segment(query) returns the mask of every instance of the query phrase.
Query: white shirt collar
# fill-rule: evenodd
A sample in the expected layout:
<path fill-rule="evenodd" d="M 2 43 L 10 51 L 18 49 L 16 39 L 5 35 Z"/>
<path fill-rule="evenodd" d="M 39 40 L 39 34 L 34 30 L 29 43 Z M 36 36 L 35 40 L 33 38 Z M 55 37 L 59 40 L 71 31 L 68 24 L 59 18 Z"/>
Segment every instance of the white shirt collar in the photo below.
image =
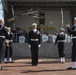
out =
<path fill-rule="evenodd" d="M 38 31 L 36 30 L 38 29 L 33 29 L 34 32 Z"/>
<path fill-rule="evenodd" d="M 64 32 L 59 33 L 62 34 L 64 34 Z"/>
<path fill-rule="evenodd" d="M 7 33 L 10 34 L 10 32 Z"/>

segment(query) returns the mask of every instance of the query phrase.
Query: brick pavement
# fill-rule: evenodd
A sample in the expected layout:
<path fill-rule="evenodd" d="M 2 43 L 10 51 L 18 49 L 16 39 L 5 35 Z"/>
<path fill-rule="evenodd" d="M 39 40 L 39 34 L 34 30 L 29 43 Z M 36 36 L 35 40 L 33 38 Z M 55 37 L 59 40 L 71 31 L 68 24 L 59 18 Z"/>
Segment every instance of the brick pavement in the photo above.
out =
<path fill-rule="evenodd" d="M 0 70 L 0 75 L 76 75 L 76 70 L 67 70 L 65 69 L 71 65 L 70 59 L 66 59 L 66 62 L 63 64 L 59 62 L 59 59 L 39 59 L 39 64 L 36 66 L 31 66 L 31 60 L 29 59 L 16 59 L 15 58 L 14 63 L 7 63 L 9 64 L 2 63 L 1 65 L 3 66 L 3 70 Z"/>

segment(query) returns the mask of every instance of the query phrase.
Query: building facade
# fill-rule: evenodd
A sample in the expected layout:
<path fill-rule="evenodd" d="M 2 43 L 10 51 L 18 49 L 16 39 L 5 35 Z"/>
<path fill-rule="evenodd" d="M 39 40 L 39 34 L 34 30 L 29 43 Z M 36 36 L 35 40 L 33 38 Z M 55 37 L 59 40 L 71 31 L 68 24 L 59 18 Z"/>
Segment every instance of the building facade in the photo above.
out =
<path fill-rule="evenodd" d="M 19 27 L 23 29 L 23 28 L 27 30 L 27 32 L 29 28 L 33 22 L 35 22 L 39 25 L 42 25 L 51 26 L 55 28 L 58 33 L 60 27 L 64 27 L 65 29 L 65 24 L 68 23 L 72 25 L 73 24 L 73 20 L 76 15 L 75 12 L 76 14 L 76 1 L 74 0 L 45 0 L 47 1 L 43 0 L 2 0 L 6 3 L 4 4 L 5 6 L 4 8 L 6 9 L 5 14 L 6 17 L 5 17 L 7 25 L 9 26 L 10 23 L 10 25 L 14 30 L 14 26 L 15 26 L 15 28 Z M 62 13 L 60 12 L 63 12 L 63 25 L 62 22 Z M 15 25 L 13 25 L 13 19 L 15 24 Z M 43 16 L 40 18 L 38 17 Z M 15 20 L 13 18 L 14 16 Z M 61 11 L 62 10 L 64 11 Z"/>

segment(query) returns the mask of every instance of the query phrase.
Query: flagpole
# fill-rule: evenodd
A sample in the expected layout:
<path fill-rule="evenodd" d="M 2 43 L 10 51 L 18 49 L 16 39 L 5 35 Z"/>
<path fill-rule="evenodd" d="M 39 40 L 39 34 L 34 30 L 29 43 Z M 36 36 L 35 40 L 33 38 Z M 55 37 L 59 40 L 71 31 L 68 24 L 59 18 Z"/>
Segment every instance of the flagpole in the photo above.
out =
<path fill-rule="evenodd" d="M 63 29 L 63 9 L 61 7 L 61 15 L 62 27 Z"/>
<path fill-rule="evenodd" d="M 13 5 L 11 6 L 12 10 L 12 15 L 13 19 L 14 31 L 15 29 L 15 19 L 14 10 Z"/>
<path fill-rule="evenodd" d="M 15 16 L 14 9 L 13 5 L 11 6 L 12 10 L 12 14 L 13 20 L 14 30 L 16 30 L 15 21 Z M 16 34 L 15 38 L 15 42 L 18 42 L 17 36 L 17 32 L 15 32 L 15 36 Z"/>
<path fill-rule="evenodd" d="M 12 15 L 14 18 L 14 9 L 12 4 L 11 8 L 12 6 Z"/>

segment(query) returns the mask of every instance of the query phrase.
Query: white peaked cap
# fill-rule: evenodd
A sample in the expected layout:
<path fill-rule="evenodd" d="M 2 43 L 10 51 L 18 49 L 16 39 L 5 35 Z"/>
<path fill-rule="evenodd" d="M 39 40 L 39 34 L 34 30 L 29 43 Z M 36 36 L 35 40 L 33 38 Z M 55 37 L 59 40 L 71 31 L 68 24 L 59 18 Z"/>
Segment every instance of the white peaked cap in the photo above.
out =
<path fill-rule="evenodd" d="M 37 23 L 33 23 L 32 26 L 37 26 Z"/>
<path fill-rule="evenodd" d="M 65 29 L 61 28 L 60 29 L 60 30 L 65 31 Z"/>

